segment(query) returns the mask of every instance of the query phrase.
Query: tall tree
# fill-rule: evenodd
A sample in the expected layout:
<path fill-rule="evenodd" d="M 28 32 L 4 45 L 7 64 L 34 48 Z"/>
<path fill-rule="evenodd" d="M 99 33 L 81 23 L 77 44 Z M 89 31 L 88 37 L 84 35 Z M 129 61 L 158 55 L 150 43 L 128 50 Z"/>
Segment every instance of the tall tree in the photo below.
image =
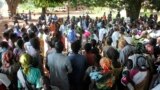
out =
<path fill-rule="evenodd" d="M 42 9 L 42 13 L 46 13 L 47 6 L 48 7 L 53 7 L 58 6 L 58 5 L 63 3 L 64 1 L 68 1 L 66 0 L 29 0 L 33 2 L 35 6 L 43 8 Z"/>
<path fill-rule="evenodd" d="M 139 16 L 142 5 L 142 4 L 144 0 L 126 0 L 126 5 L 125 6 L 126 12 L 128 17 L 130 17 L 132 21 L 138 18 Z"/>
<path fill-rule="evenodd" d="M 10 11 L 12 17 L 14 14 L 16 14 L 16 12 L 18 5 L 20 2 L 20 0 L 5 0 L 8 6 L 9 11 Z"/>
<path fill-rule="evenodd" d="M 127 16 L 131 18 L 133 20 L 137 19 L 139 15 L 141 7 L 142 7 L 142 3 L 146 0 L 80 0 L 83 5 L 92 6 L 98 6 L 107 7 L 119 9 L 121 8 L 125 8 L 126 10 Z"/>
<path fill-rule="evenodd" d="M 153 8 L 157 10 L 158 11 L 160 11 L 160 0 L 152 0 L 151 4 L 153 4 Z"/>
<path fill-rule="evenodd" d="M 127 16 L 128 17 L 130 17 L 132 21 L 133 21 L 139 17 L 140 12 L 142 5 L 142 3 L 146 0 L 106 0 L 107 2 L 106 3 L 109 7 L 114 8 L 120 9 L 121 8 L 125 8 Z"/>

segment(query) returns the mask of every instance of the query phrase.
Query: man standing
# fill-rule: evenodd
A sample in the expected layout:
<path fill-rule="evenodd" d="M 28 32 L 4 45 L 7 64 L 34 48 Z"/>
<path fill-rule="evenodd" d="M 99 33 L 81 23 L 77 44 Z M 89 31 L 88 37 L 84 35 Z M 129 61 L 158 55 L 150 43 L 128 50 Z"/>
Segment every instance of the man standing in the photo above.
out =
<path fill-rule="evenodd" d="M 67 45 L 68 48 L 69 53 L 71 50 L 71 44 L 77 40 L 76 31 L 75 30 L 75 26 L 72 22 L 70 29 L 69 29 L 67 34 L 68 46 Z"/>
<path fill-rule="evenodd" d="M 30 9 L 28 14 L 29 16 L 29 20 L 33 19 L 31 17 L 31 12 Z"/>
<path fill-rule="evenodd" d="M 108 22 L 112 21 L 112 12 L 110 10 L 110 13 L 108 15 Z"/>
<path fill-rule="evenodd" d="M 80 40 L 78 40 L 74 42 L 71 44 L 72 53 L 69 54 L 69 58 L 71 62 L 73 69 L 72 73 L 70 75 L 69 73 L 69 78 L 71 89 L 69 90 L 84 90 L 83 87 L 83 80 L 87 66 L 87 61 L 85 56 L 83 55 L 81 55 L 78 53 L 81 47 L 81 43 Z"/>
<path fill-rule="evenodd" d="M 68 57 L 64 56 L 62 53 L 64 46 L 62 42 L 59 41 L 55 43 L 55 45 L 56 53 L 52 53 L 48 54 L 46 63 L 48 67 L 50 74 L 50 81 L 52 86 L 56 86 L 57 87 L 61 90 L 69 90 L 69 83 L 67 74 L 72 72 L 72 68 L 70 60 L 69 61 Z"/>

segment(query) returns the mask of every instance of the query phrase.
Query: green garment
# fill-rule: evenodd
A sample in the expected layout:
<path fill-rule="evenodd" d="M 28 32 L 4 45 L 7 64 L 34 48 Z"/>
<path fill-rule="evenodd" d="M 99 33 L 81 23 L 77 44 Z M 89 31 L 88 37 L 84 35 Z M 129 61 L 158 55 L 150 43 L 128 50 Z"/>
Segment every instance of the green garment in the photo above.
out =
<path fill-rule="evenodd" d="M 38 68 L 31 67 L 29 70 L 28 74 L 26 75 L 28 82 L 29 82 L 37 88 L 37 89 L 42 87 L 42 85 L 40 81 L 41 75 L 40 69 Z M 18 88 L 22 88 L 22 85 L 19 79 L 18 81 Z"/>

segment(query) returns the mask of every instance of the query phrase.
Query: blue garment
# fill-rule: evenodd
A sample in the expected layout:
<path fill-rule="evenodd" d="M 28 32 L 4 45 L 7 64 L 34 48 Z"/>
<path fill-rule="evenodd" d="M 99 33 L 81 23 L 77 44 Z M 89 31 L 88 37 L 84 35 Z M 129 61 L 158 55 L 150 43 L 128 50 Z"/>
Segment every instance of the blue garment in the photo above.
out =
<path fill-rule="evenodd" d="M 49 68 L 51 78 L 50 76 L 50 82 L 52 86 L 56 86 L 61 90 L 69 90 L 69 84 L 68 77 L 68 73 L 71 73 L 72 71 L 71 63 L 67 56 L 64 55 L 60 53 L 54 52 L 47 55 L 47 61 L 46 61 Z"/>
<path fill-rule="evenodd" d="M 1 48 L 0 51 L 0 61 L 1 63 L 3 53 L 8 50 L 5 48 Z"/>
<path fill-rule="evenodd" d="M 77 40 L 76 34 L 75 30 L 72 30 L 70 29 L 67 36 L 70 43 L 72 43 Z"/>
<path fill-rule="evenodd" d="M 87 27 L 86 20 L 82 20 L 82 24 L 83 30 L 87 29 Z"/>
<path fill-rule="evenodd" d="M 15 27 L 14 29 L 14 33 L 18 36 L 21 36 L 21 33 L 19 27 Z"/>
<path fill-rule="evenodd" d="M 71 53 L 73 54 L 69 54 L 69 57 L 68 55 L 70 62 L 71 60 L 71 64 L 73 69 L 71 74 L 69 74 L 69 80 L 71 85 L 72 85 L 78 89 L 81 87 L 82 87 L 83 82 L 81 81 L 83 81 L 83 77 L 84 77 L 87 66 L 87 62 L 85 61 L 87 61 L 85 57 L 85 56 L 78 54 Z"/>
<path fill-rule="evenodd" d="M 102 75 L 100 71 L 94 71 L 92 72 L 91 72 L 89 76 L 91 77 L 91 79 L 96 81 L 102 78 Z"/>
<path fill-rule="evenodd" d="M 98 22 L 97 25 L 97 29 L 100 29 L 102 27 L 102 23 L 100 22 Z"/>

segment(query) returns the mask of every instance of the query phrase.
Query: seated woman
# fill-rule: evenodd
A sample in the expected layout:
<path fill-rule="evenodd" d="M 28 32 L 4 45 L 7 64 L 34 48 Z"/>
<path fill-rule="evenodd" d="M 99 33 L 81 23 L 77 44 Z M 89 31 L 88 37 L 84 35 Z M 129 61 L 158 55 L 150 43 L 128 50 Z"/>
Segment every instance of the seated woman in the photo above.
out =
<path fill-rule="evenodd" d="M 22 54 L 20 57 L 20 60 L 19 61 L 21 65 L 21 67 L 18 71 L 17 73 L 18 81 L 18 88 L 19 90 L 26 89 L 30 89 L 32 88 L 34 90 L 38 90 L 42 88 L 42 85 L 40 80 L 41 76 L 41 73 L 39 68 L 34 68 L 36 67 L 31 66 L 31 57 L 30 55 L 25 53 L 26 54 Z"/>
<path fill-rule="evenodd" d="M 9 78 L 11 82 L 10 90 L 11 89 L 17 89 L 17 78 L 16 74 L 20 66 L 14 59 L 14 57 L 12 51 L 8 50 L 7 51 L 3 53 L 2 58 L 2 66 L 0 68 L 0 72 L 7 75 Z"/>

